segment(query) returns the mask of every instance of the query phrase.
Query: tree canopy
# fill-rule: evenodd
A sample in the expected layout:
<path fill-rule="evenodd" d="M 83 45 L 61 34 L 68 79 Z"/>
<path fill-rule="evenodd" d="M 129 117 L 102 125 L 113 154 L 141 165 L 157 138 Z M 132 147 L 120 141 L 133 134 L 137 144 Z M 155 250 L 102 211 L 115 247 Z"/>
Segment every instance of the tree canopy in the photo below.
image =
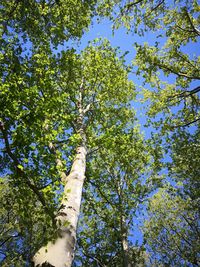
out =
<path fill-rule="evenodd" d="M 0 211 L 0 261 L 2 266 L 46 266 L 65 267 L 92 266 L 96 267 L 169 266 L 200 266 L 199 252 L 199 124 L 200 120 L 199 107 L 200 102 L 199 95 L 200 89 L 198 82 L 200 78 L 198 53 L 190 52 L 198 45 L 200 32 L 199 25 L 200 19 L 198 2 L 181 0 L 173 1 L 154 0 L 124 1 L 102 0 L 96 1 L 46 0 L 3 0 L 0 5 L 0 73 L 1 77 L 0 104 L 0 200 L 2 204 Z M 89 29 L 96 19 L 100 20 L 105 18 L 112 22 L 113 35 L 121 28 L 125 28 L 136 52 L 131 64 L 126 64 L 127 52 L 112 46 L 109 40 L 102 37 L 89 42 L 85 48 L 80 49 L 75 41 L 81 43 L 85 31 Z M 143 119 L 147 122 L 142 133 L 136 108 L 138 100 L 143 110 Z M 139 40 L 148 33 L 153 39 L 149 44 Z M 136 83 L 140 78 L 142 85 Z"/>

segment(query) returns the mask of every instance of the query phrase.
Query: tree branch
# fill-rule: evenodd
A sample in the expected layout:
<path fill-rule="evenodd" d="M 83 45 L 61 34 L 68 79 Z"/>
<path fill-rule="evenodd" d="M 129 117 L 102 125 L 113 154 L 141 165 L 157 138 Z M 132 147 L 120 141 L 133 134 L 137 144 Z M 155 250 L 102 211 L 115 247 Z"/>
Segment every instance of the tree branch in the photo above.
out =
<path fill-rule="evenodd" d="M 156 6 L 151 9 L 151 13 L 152 12 L 158 8 L 158 7 L 164 3 L 164 0 L 163 0 L 159 2 Z"/>
<path fill-rule="evenodd" d="M 49 209 L 46 204 L 45 199 L 43 195 L 38 189 L 37 187 L 30 182 L 26 174 L 23 169 L 24 168 L 20 168 L 20 164 L 21 165 L 19 161 L 16 157 L 11 150 L 7 134 L 5 127 L 3 122 L 0 122 L 0 129 L 3 135 L 3 137 L 5 144 L 6 151 L 9 156 L 12 160 L 15 166 L 16 171 L 18 175 L 24 177 L 25 179 L 25 181 L 28 186 L 36 195 L 39 201 L 40 201 L 44 208 L 51 216 L 53 219 L 54 215 L 49 210 Z"/>
<path fill-rule="evenodd" d="M 189 14 L 186 9 L 186 7 L 184 10 L 187 18 L 194 32 L 198 35 L 200 35 L 200 30 L 199 30 L 195 27 Z"/>
<path fill-rule="evenodd" d="M 9 241 L 10 239 L 19 237 L 19 234 L 15 235 L 12 235 L 8 237 L 3 241 L 0 243 L 0 247 L 2 247 L 5 243 Z"/>
<path fill-rule="evenodd" d="M 164 65 L 157 63 L 156 65 L 161 69 L 166 70 L 172 73 L 177 75 L 178 76 L 184 77 L 190 79 L 195 79 L 200 80 L 200 76 L 197 76 L 193 75 L 195 76 L 190 76 L 185 73 L 176 71 L 171 67 L 169 67 L 163 64 Z"/>
<path fill-rule="evenodd" d="M 198 118 L 194 120 L 187 123 L 181 125 L 171 126 L 172 129 L 182 127 L 187 127 L 196 122 L 200 120 L 200 118 Z"/>
<path fill-rule="evenodd" d="M 173 95 L 168 97 L 169 99 L 169 100 L 174 98 L 176 97 L 181 98 L 185 98 L 191 96 L 196 93 L 200 92 L 200 86 L 197 87 L 191 90 L 189 90 L 176 94 Z"/>
<path fill-rule="evenodd" d="M 139 1 L 129 3 L 125 5 L 122 12 L 124 12 L 124 10 L 128 10 L 127 11 L 132 7 L 142 2 L 144 0 L 137 0 Z"/>

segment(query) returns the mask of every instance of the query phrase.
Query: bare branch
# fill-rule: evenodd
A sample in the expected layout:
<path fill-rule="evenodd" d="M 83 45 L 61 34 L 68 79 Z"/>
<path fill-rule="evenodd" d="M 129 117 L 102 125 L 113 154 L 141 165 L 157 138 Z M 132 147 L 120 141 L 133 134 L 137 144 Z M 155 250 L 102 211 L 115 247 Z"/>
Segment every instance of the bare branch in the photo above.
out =
<path fill-rule="evenodd" d="M 151 13 L 152 12 L 155 10 L 164 3 L 164 0 L 163 0 L 159 2 L 156 6 L 151 9 Z"/>
<path fill-rule="evenodd" d="M 5 243 L 9 241 L 10 239 L 19 237 L 19 234 L 15 235 L 12 235 L 8 237 L 3 241 L 0 243 L 0 247 L 2 247 Z"/>
<path fill-rule="evenodd" d="M 169 100 L 174 98 L 176 97 L 181 98 L 185 98 L 191 96 L 196 93 L 200 92 L 200 86 L 199 86 L 195 88 L 189 91 L 189 90 L 176 94 L 173 95 L 168 97 L 169 99 Z"/>
<path fill-rule="evenodd" d="M 177 126 L 178 127 L 186 127 L 200 120 L 200 118 L 198 118 L 194 120 L 185 124 Z"/>
<path fill-rule="evenodd" d="M 143 1 L 144 0 L 137 0 L 139 1 L 129 3 L 125 5 L 123 10 L 127 10 L 128 11 L 131 7 L 135 6 Z M 122 12 L 123 12 L 123 11 L 122 10 Z"/>

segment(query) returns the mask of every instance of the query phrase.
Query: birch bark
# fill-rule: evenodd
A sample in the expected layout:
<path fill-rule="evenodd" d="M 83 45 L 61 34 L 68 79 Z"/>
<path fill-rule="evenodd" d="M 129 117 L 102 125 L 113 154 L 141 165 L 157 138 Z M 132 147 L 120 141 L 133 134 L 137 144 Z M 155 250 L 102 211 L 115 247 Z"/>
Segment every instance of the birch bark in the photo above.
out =
<path fill-rule="evenodd" d="M 122 239 L 122 243 L 123 259 L 123 267 L 131 267 L 131 265 L 129 257 L 129 246 L 127 236 L 128 236 L 126 226 L 126 221 L 124 216 L 122 214 L 121 221 L 121 229 Z"/>
<path fill-rule="evenodd" d="M 78 218 L 80 210 L 81 200 L 82 194 L 82 190 L 85 177 L 86 161 L 86 149 L 83 145 L 77 148 L 77 153 L 75 158 L 69 175 L 67 178 L 66 184 L 64 190 L 64 195 L 62 201 L 62 208 L 59 212 L 56 219 L 59 225 L 58 232 L 58 236 L 55 242 L 50 242 L 45 246 L 40 249 L 33 258 L 34 266 L 65 267 L 70 267 L 72 263 L 74 256 L 76 241 L 76 234 Z"/>
<path fill-rule="evenodd" d="M 75 158 L 72 165 L 70 173 L 65 179 L 63 173 L 60 173 L 62 179 L 64 178 L 65 182 L 64 193 L 63 198 L 61 203 L 61 207 L 62 207 L 57 215 L 56 220 L 58 224 L 58 236 L 54 242 L 50 241 L 47 245 L 43 247 L 37 252 L 33 258 L 34 266 L 39 267 L 71 267 L 73 260 L 75 252 L 76 240 L 76 234 L 78 219 L 80 211 L 82 192 L 85 177 L 86 163 L 86 156 L 87 152 L 86 145 L 86 140 L 84 122 L 84 117 L 85 113 L 89 110 L 89 106 L 85 110 L 83 107 L 83 90 L 84 92 L 83 81 L 79 89 L 79 95 L 77 103 L 78 110 L 77 127 L 76 131 L 80 134 L 81 140 L 81 144 L 77 147 L 76 154 Z M 56 161 L 57 165 L 62 164 L 58 158 Z"/>
<path fill-rule="evenodd" d="M 120 179 L 118 185 L 117 191 L 119 199 L 120 215 L 121 240 L 122 254 L 123 259 L 122 260 L 123 267 L 132 267 L 130 261 L 129 250 L 128 235 L 128 231 L 126 222 L 126 218 L 124 214 L 123 194 L 123 187 L 125 182 L 120 176 Z"/>

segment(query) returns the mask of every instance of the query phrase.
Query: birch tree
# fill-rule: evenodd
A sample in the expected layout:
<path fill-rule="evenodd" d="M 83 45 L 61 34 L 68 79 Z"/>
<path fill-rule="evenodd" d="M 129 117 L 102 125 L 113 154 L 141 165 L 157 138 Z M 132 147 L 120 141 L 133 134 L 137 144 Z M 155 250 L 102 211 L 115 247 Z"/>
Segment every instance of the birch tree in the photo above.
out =
<path fill-rule="evenodd" d="M 37 80 L 31 78 L 32 84 L 23 85 L 23 89 L 17 84 L 15 88 L 15 101 L 11 103 L 12 89 L 7 90 L 8 94 L 4 94 L 4 111 L 2 115 L 1 130 L 4 143 L 4 151 L 7 158 L 6 165 L 11 171 L 10 180 L 15 182 L 20 193 L 23 184 L 27 191 L 25 198 L 30 198 L 29 191 L 36 195 L 35 204 L 43 209 L 49 217 L 47 227 L 52 227 L 54 234 L 50 241 L 47 245 L 43 246 L 35 255 L 33 260 L 35 265 L 50 264 L 54 266 L 71 266 L 74 254 L 76 239 L 77 222 L 80 208 L 83 183 L 85 178 L 86 154 L 93 149 L 103 146 L 109 136 L 114 135 L 122 128 L 126 128 L 132 119 L 134 113 L 129 102 L 135 97 L 133 82 L 128 81 L 128 68 L 124 63 L 124 56 L 117 57 L 117 50 L 112 48 L 107 41 L 98 41 L 92 45 L 90 45 L 79 55 L 73 51 L 62 52 L 58 59 L 52 58 L 44 50 L 35 52 L 32 57 L 32 66 L 34 66 L 31 77 L 42 73 Z M 68 169 L 69 175 L 66 174 L 66 165 Z M 6 86 L 12 88 L 7 81 Z M 59 196 L 62 189 L 64 194 Z M 46 69 L 44 73 L 44 63 Z M 39 240 L 39 244 L 44 243 Z"/>

